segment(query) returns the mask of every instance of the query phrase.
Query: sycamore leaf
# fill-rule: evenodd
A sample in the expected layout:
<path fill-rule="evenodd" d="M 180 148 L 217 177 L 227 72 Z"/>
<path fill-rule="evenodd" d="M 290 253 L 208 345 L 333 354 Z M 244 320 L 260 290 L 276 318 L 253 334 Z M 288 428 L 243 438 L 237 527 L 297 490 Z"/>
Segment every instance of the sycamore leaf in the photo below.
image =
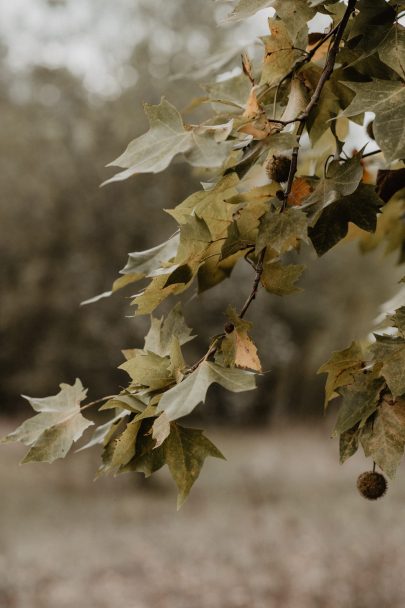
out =
<path fill-rule="evenodd" d="M 94 446 L 97 445 L 106 445 L 114 434 L 122 419 L 124 417 L 128 415 L 128 412 L 124 410 L 121 410 L 110 420 L 104 424 L 99 426 L 95 429 L 91 438 L 87 443 L 76 451 L 79 452 Z"/>
<path fill-rule="evenodd" d="M 258 372 L 262 371 L 260 360 L 257 353 L 257 349 L 253 341 L 247 333 L 251 327 L 250 323 L 240 318 L 236 311 L 230 306 L 227 311 L 227 315 L 234 329 L 226 335 L 222 340 L 220 346 L 220 356 L 217 360 L 222 362 L 227 367 L 237 367 L 252 370 Z"/>
<path fill-rule="evenodd" d="M 153 271 L 160 266 L 175 257 L 179 243 L 179 232 L 165 242 L 157 246 L 147 250 L 138 252 L 133 252 L 128 254 L 128 260 L 126 265 L 120 272 L 125 275 L 128 274 L 135 274 L 142 278 L 149 275 Z"/>
<path fill-rule="evenodd" d="M 391 29 L 389 34 L 379 46 L 378 49 L 378 53 L 381 60 L 399 74 L 401 78 L 405 78 L 405 28 L 399 24 L 395 24 Z"/>
<path fill-rule="evenodd" d="M 159 105 L 144 104 L 144 110 L 150 124 L 150 128 L 148 132 L 131 141 L 124 153 L 109 165 L 122 167 L 126 170 L 119 173 L 104 182 L 104 184 L 124 180 L 137 173 L 157 173 L 166 169 L 174 157 L 178 154 L 188 151 L 192 145 L 192 135 L 190 131 L 185 129 L 180 113 L 163 97 Z"/>
<path fill-rule="evenodd" d="M 277 262 L 271 262 L 264 265 L 263 272 L 261 278 L 261 282 L 265 289 L 271 293 L 281 296 L 288 295 L 301 291 L 295 284 L 302 274 L 305 269 L 305 265 L 283 265 Z"/>
<path fill-rule="evenodd" d="M 395 17 L 395 13 L 385 0 L 374 0 L 371 2 L 368 0 L 359 0 L 357 4 L 358 11 L 352 23 L 348 39 L 355 42 L 355 50 L 361 53 L 360 57 L 365 57 L 374 52 L 381 42 L 387 35 Z M 363 34 L 367 31 L 367 35 Z"/>
<path fill-rule="evenodd" d="M 375 412 L 379 404 L 381 392 L 384 385 L 383 379 L 376 379 L 370 374 L 356 375 L 353 383 L 339 388 L 339 394 L 343 397 L 343 401 L 339 411 L 337 420 L 334 431 L 338 435 L 350 429 L 355 425 L 360 422 L 360 426 L 365 423 L 370 416 Z"/>
<path fill-rule="evenodd" d="M 132 304 L 137 306 L 137 309 L 135 313 L 136 316 L 151 313 L 168 297 L 174 294 L 178 294 L 185 290 L 188 286 L 188 284 L 178 283 L 165 286 L 167 279 L 167 274 L 154 277 L 144 291 L 138 293 L 132 301 Z"/>
<path fill-rule="evenodd" d="M 75 385 L 60 384 L 61 391 L 55 396 L 43 398 L 37 398 L 25 397 L 29 402 L 31 406 L 38 414 L 27 420 L 13 432 L 2 439 L 3 443 L 18 441 L 30 447 L 30 449 L 22 462 L 28 462 L 33 461 L 50 463 L 57 459 L 65 456 L 74 442 L 78 440 L 86 429 L 94 423 L 81 415 L 80 402 L 86 398 L 87 389 L 84 389 L 80 380 L 76 378 Z"/>
<path fill-rule="evenodd" d="M 155 448 L 159 447 L 165 440 L 169 436 L 170 432 L 170 422 L 165 412 L 162 412 L 155 420 L 152 426 L 152 437 L 155 441 Z"/>
<path fill-rule="evenodd" d="M 325 387 L 325 408 L 331 399 L 337 396 L 336 389 L 342 386 L 352 383 L 354 379 L 354 374 L 363 367 L 363 353 L 359 343 L 353 342 L 347 349 L 333 352 L 331 358 L 318 369 L 317 374 L 326 373 L 328 375 Z"/>
<path fill-rule="evenodd" d="M 185 155 L 186 159 L 192 166 L 208 168 L 217 168 L 221 167 L 233 148 L 233 141 L 225 141 L 231 132 L 233 125 L 233 119 L 227 123 L 218 125 L 202 125 L 192 129 L 192 147 Z"/>
<path fill-rule="evenodd" d="M 307 197 L 311 194 L 312 190 L 312 186 L 309 181 L 302 177 L 298 177 L 293 180 L 291 191 L 288 198 L 288 204 L 292 206 L 300 206 Z"/>
<path fill-rule="evenodd" d="M 141 425 L 140 421 L 134 419 L 127 423 L 125 428 L 118 436 L 111 439 L 104 449 L 102 456 L 102 461 L 103 463 L 99 469 L 98 475 L 104 474 L 113 469 L 116 469 L 124 466 L 130 462 L 135 455 L 136 449 L 136 439 Z"/>
<path fill-rule="evenodd" d="M 258 255 L 265 247 L 269 247 L 280 254 L 296 248 L 300 241 L 308 242 L 307 231 L 307 217 L 302 211 L 292 208 L 282 212 L 270 210 L 261 218 L 256 246 L 256 254 Z"/>
<path fill-rule="evenodd" d="M 177 383 L 181 382 L 184 376 L 184 372 L 186 368 L 186 363 L 183 356 L 179 340 L 174 334 L 171 341 L 170 352 L 170 364 L 169 369 L 171 373 L 175 379 Z"/>
<path fill-rule="evenodd" d="M 207 243 L 210 239 L 210 234 L 213 241 L 223 237 L 231 220 L 232 213 L 232 209 L 228 202 L 237 192 L 236 187 L 239 181 L 238 176 L 234 173 L 230 173 L 219 180 L 215 186 L 209 189 L 196 192 L 189 196 L 183 202 L 173 209 L 166 210 L 181 226 L 191 222 L 194 216 L 201 219 L 204 223 L 203 227 L 208 228 L 208 235 L 205 229 L 204 231 L 195 235 Z M 182 236 L 183 241 L 186 237 L 183 227 Z M 183 257 L 181 261 L 187 262 L 187 257 Z"/>
<path fill-rule="evenodd" d="M 340 462 L 342 464 L 349 458 L 356 453 L 358 447 L 360 431 L 358 425 L 342 433 L 339 438 Z"/>
<path fill-rule="evenodd" d="M 112 290 L 104 292 L 82 302 L 81 305 L 85 305 L 94 303 L 104 298 L 110 297 L 113 293 L 129 284 L 136 282 L 147 276 L 169 260 L 175 257 L 179 243 L 179 233 L 177 233 L 165 242 L 153 248 L 144 251 L 136 252 L 132 252 L 128 254 L 128 260 L 126 266 L 119 272 L 125 276 L 120 277 L 113 282 Z"/>
<path fill-rule="evenodd" d="M 183 427 L 175 423 L 171 423 L 169 434 L 158 447 L 147 427 L 142 427 L 138 433 L 136 444 L 136 454 L 129 463 L 121 467 L 119 472 L 126 472 L 130 471 L 141 472 L 148 477 L 167 464 L 178 489 L 178 509 L 182 506 L 189 493 L 191 488 L 198 477 L 205 460 L 209 456 L 224 459 L 220 451 L 203 435 L 202 431 Z"/>
<path fill-rule="evenodd" d="M 394 397 L 397 397 L 405 394 L 405 339 L 401 337 L 383 336 L 376 335 L 376 342 L 371 346 L 371 350 L 376 360 L 382 362 L 382 366 L 381 373 L 384 377 Z"/>
<path fill-rule="evenodd" d="M 303 43 L 301 39 L 297 45 L 297 38 L 304 31 L 305 35 L 308 31 L 307 24 L 315 15 L 318 10 L 308 5 L 307 0 L 276 0 L 274 3 L 274 7 L 279 17 L 285 24 L 288 32 L 296 47 Z"/>
<path fill-rule="evenodd" d="M 365 450 L 385 473 L 390 477 L 394 477 L 397 468 L 404 452 L 405 440 L 405 401 L 399 401 L 391 405 L 384 401 L 379 408 L 372 427 L 366 438 L 362 438 L 365 444 Z"/>
<path fill-rule="evenodd" d="M 269 24 L 271 36 L 261 37 L 265 48 L 265 54 L 261 79 L 259 84 L 262 85 L 274 86 L 280 83 L 283 78 L 289 71 L 300 57 L 302 57 L 302 52 L 294 48 L 294 44 L 290 37 L 288 30 L 284 22 L 276 19 L 269 19 Z"/>
<path fill-rule="evenodd" d="M 177 509 L 179 509 L 186 499 L 194 483 L 198 477 L 205 460 L 209 456 L 224 459 L 224 457 L 214 444 L 206 438 L 200 430 L 183 427 L 174 423 L 171 426 L 170 434 L 165 442 L 164 447 L 165 460 L 178 489 Z"/>
<path fill-rule="evenodd" d="M 168 357 L 162 357 L 152 352 L 145 353 L 144 351 L 140 350 L 135 352 L 134 356 L 119 366 L 119 369 L 122 369 L 128 373 L 135 384 L 148 387 L 152 390 L 164 388 L 173 382 L 173 378 L 169 370 L 170 360 Z"/>
<path fill-rule="evenodd" d="M 401 82 L 380 80 L 375 79 L 371 82 L 344 82 L 343 84 L 355 92 L 355 97 L 351 103 L 340 116 L 352 117 L 367 111 L 375 112 L 373 127 L 375 139 L 383 152 L 385 157 L 388 162 L 405 157 L 405 84 Z"/>
<path fill-rule="evenodd" d="M 144 109 L 150 125 L 149 131 L 130 142 L 125 152 L 108 166 L 118 166 L 126 169 L 105 181 L 103 185 L 112 182 L 124 180 L 136 174 L 143 173 L 157 173 L 166 169 L 176 155 L 184 153 L 186 159 L 192 166 L 214 168 L 221 166 L 232 149 L 232 142 L 225 141 L 232 130 L 233 121 L 220 125 L 201 125 L 194 127 L 185 127 L 180 112 L 163 97 L 159 105 L 144 104 Z"/>
<path fill-rule="evenodd" d="M 216 383 L 233 392 L 239 392 L 251 390 L 255 388 L 255 383 L 254 374 L 238 369 L 231 369 L 225 368 L 208 361 L 203 361 L 195 371 L 190 374 L 180 383 L 166 391 L 161 398 L 157 410 L 159 412 L 164 411 L 170 420 L 175 420 L 190 413 L 198 404 L 205 401 L 207 391 L 211 384 Z"/>
<path fill-rule="evenodd" d="M 357 190 L 352 194 L 344 197 L 332 203 L 323 210 L 316 224 L 308 229 L 308 233 L 311 240 L 318 255 L 322 256 L 347 235 L 349 222 L 355 223 L 358 227 L 369 232 L 375 232 L 377 223 L 377 215 L 383 203 L 376 193 L 373 185 L 361 184 Z"/>
<path fill-rule="evenodd" d="M 343 196 L 347 196 L 353 193 L 358 187 L 363 175 L 363 168 L 361 164 L 361 160 L 362 152 L 360 152 L 345 162 L 334 160 L 328 166 L 327 176 L 321 179 L 311 196 L 304 202 L 308 206 L 317 204 L 315 217 L 317 218 L 323 209 Z"/>
<path fill-rule="evenodd" d="M 119 468 L 119 473 L 130 472 L 142 472 L 147 478 L 165 465 L 164 445 L 157 447 L 155 446 L 155 442 L 150 432 L 150 422 L 146 423 L 148 424 L 142 423 L 137 435 L 135 449 L 135 456 L 125 465 Z"/>
<path fill-rule="evenodd" d="M 144 350 L 152 352 L 162 357 L 170 355 L 173 337 L 176 337 L 181 346 L 196 337 L 191 335 L 192 331 L 186 324 L 182 311 L 180 302 L 169 312 L 166 318 L 162 317 L 159 319 L 151 317 L 151 326 L 149 331 L 145 338 L 145 343 Z"/>

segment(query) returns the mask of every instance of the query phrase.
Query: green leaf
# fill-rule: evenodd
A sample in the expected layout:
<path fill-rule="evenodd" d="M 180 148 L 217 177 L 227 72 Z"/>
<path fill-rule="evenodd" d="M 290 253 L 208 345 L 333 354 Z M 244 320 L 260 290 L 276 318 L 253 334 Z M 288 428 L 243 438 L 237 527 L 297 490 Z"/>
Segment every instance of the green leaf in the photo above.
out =
<path fill-rule="evenodd" d="M 138 252 L 133 252 L 128 254 L 128 260 L 126 265 L 120 272 L 123 274 L 134 274 L 139 275 L 139 279 L 147 276 L 165 263 L 170 261 L 175 257 L 179 243 L 179 232 L 165 242 L 157 246 L 147 250 Z"/>
<path fill-rule="evenodd" d="M 124 153 L 109 165 L 118 166 L 126 169 L 105 181 L 103 185 L 111 182 L 124 180 L 138 173 L 157 173 L 166 169 L 174 157 L 180 153 L 188 151 L 192 145 L 192 135 L 190 131 L 185 129 L 180 113 L 163 97 L 159 105 L 144 104 L 144 109 L 150 125 L 149 131 L 143 135 L 131 141 Z"/>
<path fill-rule="evenodd" d="M 356 42 L 355 49 L 360 51 L 362 57 L 367 56 L 368 53 L 373 53 L 387 34 L 395 18 L 395 13 L 385 0 L 361 0 L 357 2 L 358 12 L 352 23 L 349 36 L 349 40 Z"/>
<path fill-rule="evenodd" d="M 162 317 L 159 319 L 151 317 L 151 326 L 149 331 L 145 338 L 145 350 L 156 354 L 162 357 L 170 355 L 172 346 L 172 341 L 173 337 L 177 338 L 179 344 L 183 345 L 196 337 L 191 335 L 192 331 L 186 324 L 182 311 L 180 302 L 169 312 L 166 318 Z"/>
<path fill-rule="evenodd" d="M 126 266 L 119 272 L 124 275 L 118 278 L 113 284 L 112 290 L 104 292 L 82 302 L 81 305 L 85 305 L 94 303 L 104 298 L 109 297 L 116 291 L 124 287 L 128 284 L 136 282 L 153 272 L 158 268 L 166 263 L 170 260 L 175 257 L 179 243 L 179 233 L 177 233 L 165 242 L 153 248 L 139 252 L 132 252 L 128 254 L 128 260 Z"/>
<path fill-rule="evenodd" d="M 163 445 L 156 447 L 155 442 L 150 432 L 150 424 L 149 421 L 145 427 L 143 424 L 137 434 L 135 455 L 129 463 L 121 467 L 119 472 L 139 472 L 148 477 L 165 465 L 165 458 L 164 447 Z"/>
<path fill-rule="evenodd" d="M 221 167 L 233 148 L 233 141 L 225 141 L 232 131 L 233 123 L 231 119 L 228 123 L 217 125 L 203 125 L 193 128 L 191 132 L 192 138 L 192 147 L 185 155 L 186 160 L 194 167 L 203 167 L 208 169 L 212 169 Z"/>
<path fill-rule="evenodd" d="M 32 461 L 43 462 L 51 462 L 66 455 L 73 443 L 79 439 L 87 428 L 93 424 L 81 414 L 80 403 L 85 399 L 87 391 L 83 386 L 80 380 L 76 378 L 75 385 L 60 384 L 61 391 L 54 396 L 43 398 L 37 398 L 25 397 L 29 402 L 31 406 L 38 414 L 27 420 L 13 432 L 2 439 L 2 443 L 17 441 L 21 442 L 30 447 L 30 449 L 22 462 L 24 463 Z"/>
<path fill-rule="evenodd" d="M 381 373 L 384 377 L 394 397 L 397 397 L 405 394 L 405 339 L 400 337 L 382 336 L 376 335 L 376 342 L 372 345 L 370 349 L 376 360 L 382 362 L 382 366 Z"/>
<path fill-rule="evenodd" d="M 382 403 L 374 420 L 373 427 L 367 438 L 365 445 L 365 449 L 382 470 L 390 477 L 394 477 L 397 468 L 404 452 L 405 440 L 405 401 L 399 401 L 391 405 L 385 402 Z"/>
<path fill-rule="evenodd" d="M 211 384 L 216 383 L 233 392 L 239 392 L 251 390 L 255 389 L 255 383 L 254 374 L 238 369 L 231 369 L 225 368 L 208 361 L 203 361 L 195 371 L 190 374 L 181 382 L 164 393 L 161 398 L 157 410 L 159 412 L 164 411 L 170 420 L 175 420 L 188 414 L 200 403 L 205 401 L 207 391 Z"/>
<path fill-rule="evenodd" d="M 295 45 L 299 47 L 303 40 L 297 41 L 298 37 L 302 38 L 302 31 L 306 35 L 308 30 L 307 23 L 315 16 L 317 9 L 309 6 L 307 0 L 276 0 L 274 3 L 274 7 L 279 17 L 283 21 L 290 36 Z"/>
<path fill-rule="evenodd" d="M 118 413 L 110 420 L 104 424 L 99 426 L 95 429 L 91 438 L 87 443 L 76 451 L 79 452 L 94 446 L 97 445 L 106 445 L 110 440 L 114 434 L 122 419 L 124 417 L 128 415 L 128 412 L 124 410 L 119 411 L 117 407 Z"/>
<path fill-rule="evenodd" d="M 169 369 L 170 361 L 169 357 L 162 357 L 152 352 L 145 353 L 143 350 L 136 351 L 134 356 L 119 366 L 119 369 L 122 369 L 128 373 L 135 384 L 147 387 L 153 390 L 164 388 L 173 382 L 173 378 Z"/>
<path fill-rule="evenodd" d="M 286 24 L 282 21 L 274 19 L 269 19 L 269 24 L 271 36 L 261 37 L 265 48 L 265 54 L 263 68 L 260 83 L 260 85 L 267 85 L 271 87 L 279 84 L 284 77 L 299 59 L 303 56 L 302 52 L 294 48 L 294 44 L 289 34 Z"/>
<path fill-rule="evenodd" d="M 107 473 L 111 470 L 123 467 L 130 462 L 135 455 L 136 449 L 136 439 L 141 425 L 140 421 L 134 419 L 127 423 L 126 427 L 118 436 L 113 438 L 106 446 L 103 452 L 102 459 L 103 463 L 98 472 L 98 475 Z"/>
<path fill-rule="evenodd" d="M 304 203 L 308 206 L 316 204 L 315 218 L 319 216 L 320 212 L 333 202 L 356 191 L 363 175 L 363 168 L 361 164 L 362 151 L 361 151 L 348 160 L 343 162 L 334 160 L 328 165 L 327 176 L 321 179 L 314 191 L 307 199 Z"/>
<path fill-rule="evenodd" d="M 301 291 L 295 284 L 302 274 L 305 268 L 305 265 L 283 265 L 277 262 L 265 263 L 261 279 L 261 281 L 266 290 L 273 294 L 281 296 L 288 295 Z"/>
<path fill-rule="evenodd" d="M 363 366 L 363 353 L 359 343 L 353 342 L 347 349 L 333 352 L 330 359 L 318 369 L 317 374 L 326 373 L 328 376 L 325 387 L 325 408 L 331 399 L 338 396 L 336 389 L 342 386 L 352 383 L 354 380 L 354 374 L 360 370 Z"/>
<path fill-rule="evenodd" d="M 224 459 L 224 457 L 214 444 L 206 438 L 200 430 L 183 427 L 174 423 L 171 426 L 170 434 L 164 444 L 164 448 L 165 460 L 178 489 L 177 509 L 179 509 L 186 499 L 194 483 L 198 477 L 205 460 L 209 456 Z"/>
<path fill-rule="evenodd" d="M 383 152 L 385 157 L 388 162 L 405 157 L 405 85 L 401 82 L 375 79 L 371 82 L 344 82 L 345 85 L 354 91 L 356 95 L 350 105 L 340 116 L 352 117 L 365 111 L 374 112 L 376 116 L 373 125 L 375 139 Z"/>
<path fill-rule="evenodd" d="M 340 456 L 340 463 L 342 464 L 349 458 L 356 453 L 358 447 L 360 431 L 358 425 L 357 425 L 352 428 L 342 433 L 339 438 Z"/>
<path fill-rule="evenodd" d="M 168 297 L 174 294 L 178 294 L 185 290 L 188 286 L 188 284 L 172 284 L 168 286 L 165 286 L 168 274 L 157 276 L 155 276 L 145 290 L 136 295 L 136 297 L 132 300 L 132 304 L 137 306 L 137 309 L 135 313 L 136 316 L 143 314 L 150 314 Z"/>
<path fill-rule="evenodd" d="M 403 80 L 405 76 L 405 28 L 399 24 L 395 24 L 391 29 L 388 35 L 378 47 L 378 53 L 381 60 L 399 74 L 399 75 Z"/>
<path fill-rule="evenodd" d="M 325 208 L 322 212 L 319 219 L 313 227 L 309 227 L 308 232 L 310 238 L 318 255 L 322 256 L 347 235 L 348 229 L 348 224 L 351 222 L 355 224 L 360 228 L 369 232 L 375 232 L 377 223 L 377 215 L 383 202 L 377 195 L 373 186 L 366 184 L 361 184 L 357 190 L 352 194 L 334 202 Z"/>
<path fill-rule="evenodd" d="M 233 125 L 232 119 L 226 123 L 217 125 L 200 125 L 193 127 L 185 127 L 180 112 L 163 97 L 159 105 L 144 104 L 144 109 L 150 125 L 148 132 L 130 142 L 125 152 L 108 166 L 118 166 L 126 169 L 105 181 L 103 185 L 113 182 L 124 180 L 136 174 L 143 173 L 158 173 L 167 168 L 175 156 L 183 152 L 187 161 L 193 166 L 211 168 L 217 168 L 221 166 L 232 149 L 233 143 L 225 141 L 232 131 Z"/>
<path fill-rule="evenodd" d="M 384 383 L 381 379 L 376 379 L 370 374 L 356 375 L 352 384 L 339 388 L 339 392 L 343 398 L 342 404 L 339 410 L 338 416 L 334 431 L 338 435 L 350 429 L 355 425 L 360 422 L 360 426 L 365 423 L 370 416 L 375 412 L 379 404 L 380 396 Z"/>
<path fill-rule="evenodd" d="M 174 209 L 166 211 L 181 225 L 185 225 L 193 221 L 194 216 L 203 220 L 210 234 L 203 233 L 203 240 L 207 241 L 221 238 L 225 234 L 232 217 L 232 206 L 228 204 L 228 200 L 237 194 L 236 187 L 239 181 L 235 173 L 230 173 L 219 180 L 217 184 L 212 188 L 194 193 Z M 181 261 L 188 261 L 184 257 Z"/>
<path fill-rule="evenodd" d="M 152 426 L 152 437 L 155 441 L 155 448 L 159 447 L 165 440 L 169 436 L 171 428 L 169 420 L 165 412 L 162 412 L 155 420 Z"/>
<path fill-rule="evenodd" d="M 308 225 L 306 216 L 301 210 L 295 209 L 288 209 L 282 213 L 270 209 L 260 220 L 259 231 L 256 246 L 256 254 L 258 255 L 265 247 L 269 247 L 279 254 L 281 254 L 297 247 L 301 241 L 308 242 L 307 229 Z"/>

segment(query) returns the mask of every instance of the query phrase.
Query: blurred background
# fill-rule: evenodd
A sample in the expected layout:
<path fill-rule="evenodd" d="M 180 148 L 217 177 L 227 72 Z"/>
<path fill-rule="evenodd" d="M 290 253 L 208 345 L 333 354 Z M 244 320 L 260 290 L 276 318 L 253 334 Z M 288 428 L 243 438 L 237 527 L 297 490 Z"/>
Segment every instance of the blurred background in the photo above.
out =
<path fill-rule="evenodd" d="M 380 250 L 362 257 L 355 242 L 350 241 L 318 260 L 309 249 L 301 254 L 310 263 L 301 294 L 282 299 L 262 293 L 254 306 L 255 336 L 267 374 L 259 379 L 259 391 L 237 396 L 213 390 L 193 422 L 207 426 L 229 463 L 211 462 L 182 512 L 176 515 L 174 491 L 164 473 L 146 485 L 127 478 L 90 483 L 97 466 L 97 454 L 80 454 L 56 465 L 18 468 L 19 446 L 1 447 L 0 476 L 3 494 L 0 504 L 0 607 L 43 608 L 82 606 L 102 608 L 120 604 L 127 607 L 215 608 L 287 606 L 291 608 L 403 606 L 404 582 L 399 562 L 405 557 L 401 502 L 405 493 L 399 481 L 380 505 L 365 504 L 357 496 L 353 482 L 365 465 L 360 456 L 339 469 L 337 444 L 327 439 L 333 421 L 323 418 L 323 377 L 315 376 L 316 369 L 337 349 L 367 335 L 382 303 L 395 293 L 401 273 L 394 256 L 384 257 Z M 19 394 L 42 396 L 56 393 L 59 382 L 81 378 L 92 399 L 115 392 L 125 380 L 117 367 L 122 361 L 121 349 L 141 346 L 149 319 L 132 317 L 128 291 L 83 308 L 80 302 L 110 288 L 129 251 L 147 249 L 169 237 L 175 226 L 163 209 L 173 207 L 199 186 L 199 176 L 183 163 L 176 163 L 162 174 L 141 176 L 100 189 L 98 185 L 114 172 L 104 166 L 121 153 L 129 141 L 147 128 L 141 102 L 158 103 L 163 93 L 180 110 L 203 91 L 191 78 L 172 79 L 174 74 L 200 71 L 203 84 L 213 81 L 204 68 L 207 58 L 237 42 L 242 45 L 265 31 L 265 11 L 242 28 L 218 28 L 224 6 L 207 0 L 79 0 L 16 0 L 0 3 L 0 104 L 2 128 L 0 142 L 0 274 L 1 290 L 0 333 L 0 428 L 2 436 L 29 412 Z M 202 337 L 190 344 L 190 361 L 205 353 L 208 337 L 217 332 L 231 292 L 236 307 L 244 301 L 252 270 L 239 266 L 230 280 L 196 300 L 191 292 L 183 299 L 186 318 Z"/>

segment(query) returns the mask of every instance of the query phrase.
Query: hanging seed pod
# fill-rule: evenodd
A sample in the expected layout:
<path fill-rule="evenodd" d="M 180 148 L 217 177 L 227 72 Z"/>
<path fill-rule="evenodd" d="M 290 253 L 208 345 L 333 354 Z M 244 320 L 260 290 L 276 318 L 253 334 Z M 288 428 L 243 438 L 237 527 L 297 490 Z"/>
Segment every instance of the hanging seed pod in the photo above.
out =
<path fill-rule="evenodd" d="M 274 156 L 268 160 L 265 167 L 268 177 L 272 180 L 278 182 L 286 182 L 288 179 L 291 163 L 291 159 L 287 157 L 283 156 Z"/>
<path fill-rule="evenodd" d="M 368 471 L 359 475 L 357 482 L 357 487 L 361 495 L 365 498 L 369 500 L 375 500 L 383 496 L 387 489 L 387 482 L 384 476 L 378 472 L 372 471 Z"/>

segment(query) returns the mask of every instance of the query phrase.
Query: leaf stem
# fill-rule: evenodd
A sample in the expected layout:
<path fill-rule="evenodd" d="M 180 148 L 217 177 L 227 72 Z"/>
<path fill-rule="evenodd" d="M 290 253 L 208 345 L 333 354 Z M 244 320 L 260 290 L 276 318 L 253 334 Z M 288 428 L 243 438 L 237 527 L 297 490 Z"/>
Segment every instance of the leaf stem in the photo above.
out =
<path fill-rule="evenodd" d="M 80 411 L 83 411 L 87 409 L 104 401 L 115 398 L 117 396 L 115 395 L 110 395 L 98 399 L 96 400 L 83 405 L 80 409 Z"/>

